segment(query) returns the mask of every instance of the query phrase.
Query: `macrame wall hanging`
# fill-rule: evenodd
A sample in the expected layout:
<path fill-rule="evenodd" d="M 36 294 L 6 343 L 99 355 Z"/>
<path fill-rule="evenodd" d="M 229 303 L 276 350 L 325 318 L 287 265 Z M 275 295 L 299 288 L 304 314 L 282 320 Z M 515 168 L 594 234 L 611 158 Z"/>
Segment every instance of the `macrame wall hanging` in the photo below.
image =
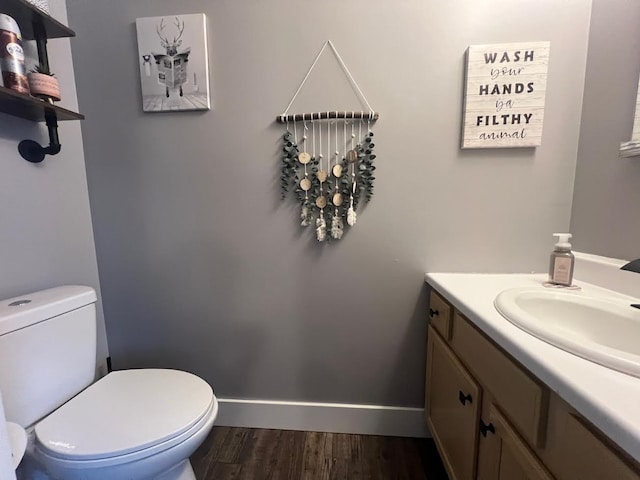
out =
<path fill-rule="evenodd" d="M 283 201 L 290 192 L 300 204 L 301 227 L 315 225 L 317 241 L 322 242 L 329 239 L 338 240 L 344 235 L 345 223 L 352 228 L 356 223 L 358 207 L 370 200 L 373 193 L 374 182 L 375 160 L 372 125 L 380 116 L 373 110 L 334 46 L 330 40 L 324 44 L 284 112 L 277 116 L 277 122 L 287 125 L 283 138 L 281 177 L 281 194 Z M 290 109 L 327 46 L 329 46 L 367 111 L 331 111 L 312 113 L 289 114 Z"/>

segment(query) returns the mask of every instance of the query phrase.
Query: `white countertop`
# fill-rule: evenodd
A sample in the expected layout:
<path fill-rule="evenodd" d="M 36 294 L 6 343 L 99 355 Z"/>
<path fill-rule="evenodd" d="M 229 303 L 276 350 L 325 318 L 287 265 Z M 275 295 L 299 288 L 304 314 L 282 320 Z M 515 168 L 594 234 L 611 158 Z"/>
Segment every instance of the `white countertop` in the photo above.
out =
<path fill-rule="evenodd" d="M 536 376 L 635 459 L 640 462 L 640 378 L 618 372 L 581 358 L 551 345 L 522 330 L 501 316 L 493 305 L 494 297 L 503 290 L 519 287 L 541 286 L 548 276 L 539 274 L 476 274 L 454 273 L 428 273 L 425 277 L 427 282 L 450 301 L 462 313 L 506 351 L 526 367 Z M 576 279 L 574 283 L 582 287 L 584 292 L 633 300 L 638 304 L 638 300 Z"/>

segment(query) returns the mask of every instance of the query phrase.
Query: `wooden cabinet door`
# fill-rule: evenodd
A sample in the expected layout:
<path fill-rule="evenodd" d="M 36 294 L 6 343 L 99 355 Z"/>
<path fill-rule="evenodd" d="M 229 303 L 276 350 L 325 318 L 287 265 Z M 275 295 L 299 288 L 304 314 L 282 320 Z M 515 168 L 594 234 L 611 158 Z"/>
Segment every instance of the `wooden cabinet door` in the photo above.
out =
<path fill-rule="evenodd" d="M 478 423 L 481 400 L 481 390 L 477 384 L 436 331 L 429 326 L 427 350 L 426 409 L 427 422 L 451 480 L 475 480 Z"/>
<path fill-rule="evenodd" d="M 496 399 L 488 392 L 483 389 L 483 401 L 479 425 L 478 448 L 477 475 L 477 480 L 498 480 L 500 473 L 500 459 L 502 444 L 501 438 L 496 434 L 495 427 L 490 420 L 490 408 Z"/>
<path fill-rule="evenodd" d="M 480 455 L 478 462 L 478 480 L 553 480 L 554 478 L 551 474 L 495 405 L 491 404 L 484 411 L 489 411 L 488 423 L 481 422 Z"/>

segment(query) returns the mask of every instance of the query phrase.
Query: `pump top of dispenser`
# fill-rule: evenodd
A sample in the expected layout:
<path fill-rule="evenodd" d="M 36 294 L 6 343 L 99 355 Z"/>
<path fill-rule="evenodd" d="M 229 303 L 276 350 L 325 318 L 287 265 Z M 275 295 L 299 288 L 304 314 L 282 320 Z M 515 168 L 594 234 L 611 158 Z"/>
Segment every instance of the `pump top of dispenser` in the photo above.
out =
<path fill-rule="evenodd" d="M 571 251 L 571 243 L 569 243 L 569 239 L 573 236 L 569 233 L 555 233 L 552 235 L 558 237 L 558 241 L 555 245 L 555 250 L 560 251 Z"/>

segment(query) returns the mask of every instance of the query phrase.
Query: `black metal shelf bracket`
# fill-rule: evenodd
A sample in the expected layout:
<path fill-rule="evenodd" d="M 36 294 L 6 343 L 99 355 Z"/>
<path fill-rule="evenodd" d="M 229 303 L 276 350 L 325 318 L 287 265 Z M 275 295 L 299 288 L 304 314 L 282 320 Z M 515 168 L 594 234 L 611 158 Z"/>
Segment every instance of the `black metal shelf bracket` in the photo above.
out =
<path fill-rule="evenodd" d="M 47 126 L 49 138 L 49 144 L 46 148 L 32 140 L 24 140 L 19 143 L 18 150 L 21 156 L 26 160 L 32 163 L 39 163 L 43 161 L 46 155 L 57 155 L 61 150 L 61 145 L 59 141 L 57 116 L 55 112 L 51 110 L 45 110 L 45 121 Z M 46 30 L 42 22 L 35 20 L 33 24 L 34 35 L 37 47 L 39 65 L 41 73 L 49 73 L 49 65 L 47 49 L 47 37 Z"/>
<path fill-rule="evenodd" d="M 47 112 L 45 115 L 46 124 L 48 129 L 49 137 L 49 145 L 46 147 L 41 146 L 38 142 L 31 140 L 24 140 L 19 143 L 18 148 L 20 155 L 26 160 L 32 163 L 39 163 L 43 161 L 46 155 L 57 155 L 61 150 L 61 145 L 59 141 L 57 118 L 54 112 Z"/>

